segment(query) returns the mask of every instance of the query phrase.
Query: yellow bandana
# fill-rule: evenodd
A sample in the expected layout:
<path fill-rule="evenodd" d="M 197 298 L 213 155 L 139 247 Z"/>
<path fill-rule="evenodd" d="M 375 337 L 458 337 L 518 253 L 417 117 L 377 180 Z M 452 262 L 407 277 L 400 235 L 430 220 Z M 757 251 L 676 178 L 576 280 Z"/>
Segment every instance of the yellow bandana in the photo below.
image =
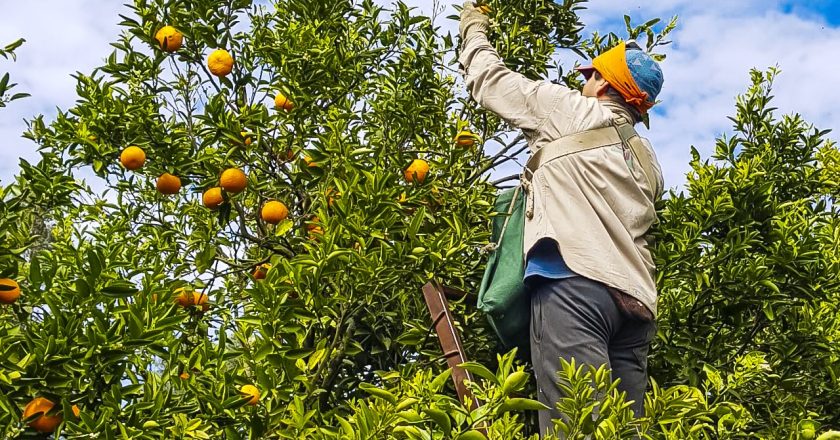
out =
<path fill-rule="evenodd" d="M 649 95 L 645 92 L 641 91 L 633 78 L 626 61 L 626 43 L 622 41 L 619 45 L 601 54 L 593 60 L 593 66 L 609 84 L 621 94 L 625 99 L 627 103 L 635 107 L 643 114 L 647 112 L 654 104 L 648 101 Z"/>

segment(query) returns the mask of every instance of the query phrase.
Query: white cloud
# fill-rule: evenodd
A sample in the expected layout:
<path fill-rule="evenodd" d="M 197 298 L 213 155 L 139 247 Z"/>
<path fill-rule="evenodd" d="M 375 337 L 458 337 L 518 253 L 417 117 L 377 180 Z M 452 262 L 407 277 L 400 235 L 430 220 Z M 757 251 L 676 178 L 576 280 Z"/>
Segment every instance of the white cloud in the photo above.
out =
<path fill-rule="evenodd" d="M 8 107 L 0 109 L 0 135 L 4 143 L 0 151 L 0 181 L 9 182 L 18 169 L 18 158 L 23 157 L 31 161 L 37 161 L 36 145 L 20 137 L 26 127 L 22 119 L 29 119 L 38 114 L 44 114 L 49 121 L 55 117 L 57 107 L 65 109 L 73 105 L 76 98 L 75 81 L 70 75 L 78 71 L 89 73 L 93 68 L 102 64 L 102 60 L 109 55 L 112 48 L 108 45 L 119 36 L 118 23 L 118 13 L 126 13 L 122 2 L 97 0 L 39 0 L 35 2 L 20 2 L 4 4 L 0 21 L 0 44 L 4 45 L 19 38 L 26 38 L 26 43 L 16 51 L 18 58 L 17 63 L 0 59 L 0 72 L 10 72 L 11 81 L 19 84 L 13 91 L 31 93 L 31 97 L 12 102 Z"/>
<path fill-rule="evenodd" d="M 782 0 L 757 0 L 698 2 L 691 0 L 592 0 L 581 14 L 588 31 L 604 31 L 620 22 L 623 13 L 629 13 L 636 20 L 680 14 L 680 24 L 673 36 L 674 44 L 666 49 L 667 59 L 663 65 L 666 77 L 660 111 L 653 116 L 652 131 L 646 133 L 657 149 L 669 186 L 680 186 L 688 169 L 689 148 L 693 143 L 706 157 L 712 152 L 715 137 L 729 130 L 731 125 L 726 116 L 734 113 L 734 97 L 745 90 L 749 82 L 748 72 L 751 67 L 765 68 L 777 64 L 784 70 L 775 87 L 776 103 L 782 113 L 798 112 L 822 128 L 837 128 L 840 89 L 834 86 L 838 63 L 831 56 L 840 45 L 840 29 L 828 26 L 823 18 L 813 14 L 797 15 L 776 12 Z M 0 72 L 9 71 L 13 81 L 20 83 L 17 90 L 32 93 L 32 97 L 11 103 L 9 107 L 0 110 L 0 135 L 4 141 L 0 154 L 0 180 L 7 182 L 16 171 L 18 156 L 37 161 L 34 144 L 19 137 L 25 128 L 22 120 L 42 112 L 51 121 L 57 108 L 70 108 L 76 99 L 75 82 L 69 75 L 77 71 L 88 73 L 112 52 L 109 45 L 118 35 L 118 14 L 127 12 L 122 3 L 109 0 L 40 0 L 6 5 L 0 20 L 0 45 L 24 36 L 28 42 L 19 49 L 18 63 L 0 60 Z M 443 32 L 457 32 L 457 23 L 444 17 L 455 13 L 452 0 L 411 0 L 407 3 L 426 15 L 440 11 L 436 23 Z"/>
<path fill-rule="evenodd" d="M 768 12 L 761 15 L 738 17 L 706 14 L 686 17 L 673 36 L 675 45 L 668 50 L 668 58 L 663 65 L 666 81 L 661 98 L 665 114 L 653 116 L 652 131 L 647 134 L 659 152 L 668 186 L 682 185 L 688 166 L 690 145 L 695 144 L 705 158 L 713 151 L 715 137 L 730 131 L 732 123 L 726 117 L 735 113 L 735 97 L 745 91 L 749 84 L 749 69 L 754 68 L 764 69 L 778 64 L 783 71 L 775 83 L 774 92 L 778 114 L 799 113 L 808 121 L 822 128 L 837 128 L 839 112 L 836 105 L 840 97 L 840 90 L 830 86 L 835 81 L 838 62 L 830 58 L 830 54 L 840 46 L 840 29 L 825 27 L 824 23 L 777 12 Z"/>
<path fill-rule="evenodd" d="M 624 14 L 629 15 L 635 19 L 648 19 L 656 17 L 667 18 L 676 15 L 683 17 L 689 17 L 697 15 L 710 14 L 721 16 L 748 16 L 760 11 L 777 9 L 782 2 L 781 0 L 740 0 L 736 1 L 716 0 L 701 2 L 693 0 L 592 0 L 584 5 L 586 9 L 579 14 L 588 26 L 598 26 L 608 21 L 621 20 Z"/>

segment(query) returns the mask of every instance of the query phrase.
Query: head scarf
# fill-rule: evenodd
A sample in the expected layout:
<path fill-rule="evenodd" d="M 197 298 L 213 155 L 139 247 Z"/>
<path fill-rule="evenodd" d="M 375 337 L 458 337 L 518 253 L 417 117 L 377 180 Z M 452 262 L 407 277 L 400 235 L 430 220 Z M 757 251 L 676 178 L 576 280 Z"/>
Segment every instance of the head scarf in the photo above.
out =
<path fill-rule="evenodd" d="M 627 103 L 635 107 L 643 114 L 647 112 L 654 105 L 654 101 L 647 92 L 641 90 L 633 76 L 627 62 L 626 53 L 626 42 L 621 42 L 620 44 L 596 57 L 593 61 L 593 66 L 610 85 L 620 93 Z"/>

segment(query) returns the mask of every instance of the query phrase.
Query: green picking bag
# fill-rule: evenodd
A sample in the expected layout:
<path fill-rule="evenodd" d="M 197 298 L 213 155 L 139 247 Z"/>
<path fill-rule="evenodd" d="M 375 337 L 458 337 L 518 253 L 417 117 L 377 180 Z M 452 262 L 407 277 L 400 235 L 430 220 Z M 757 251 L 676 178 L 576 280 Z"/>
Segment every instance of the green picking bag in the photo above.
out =
<path fill-rule="evenodd" d="M 495 205 L 496 216 L 492 219 L 491 254 L 484 273 L 478 296 L 478 308 L 486 314 L 490 323 L 506 349 L 519 347 L 518 353 L 524 354 L 529 352 L 530 299 L 524 285 L 524 225 L 525 195 L 520 185 L 515 188 L 503 191 L 498 195 Z"/>

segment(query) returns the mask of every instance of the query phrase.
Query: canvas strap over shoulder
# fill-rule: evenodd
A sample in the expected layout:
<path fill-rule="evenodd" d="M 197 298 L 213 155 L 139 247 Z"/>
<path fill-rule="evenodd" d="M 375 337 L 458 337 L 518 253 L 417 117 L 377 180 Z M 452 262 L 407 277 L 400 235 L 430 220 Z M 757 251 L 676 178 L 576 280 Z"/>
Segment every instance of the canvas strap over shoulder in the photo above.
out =
<path fill-rule="evenodd" d="M 522 185 L 528 193 L 525 215 L 530 219 L 533 215 L 533 193 L 530 187 L 531 180 L 535 172 L 543 165 L 564 156 L 617 144 L 622 144 L 624 148 L 629 148 L 637 162 L 640 166 L 652 192 L 656 195 L 657 189 L 653 165 L 650 160 L 650 156 L 643 151 L 643 146 L 640 138 L 634 127 L 623 118 L 618 118 L 609 126 L 585 131 L 562 137 L 553 141 L 536 151 L 529 159 L 523 172 L 522 179 Z"/>

